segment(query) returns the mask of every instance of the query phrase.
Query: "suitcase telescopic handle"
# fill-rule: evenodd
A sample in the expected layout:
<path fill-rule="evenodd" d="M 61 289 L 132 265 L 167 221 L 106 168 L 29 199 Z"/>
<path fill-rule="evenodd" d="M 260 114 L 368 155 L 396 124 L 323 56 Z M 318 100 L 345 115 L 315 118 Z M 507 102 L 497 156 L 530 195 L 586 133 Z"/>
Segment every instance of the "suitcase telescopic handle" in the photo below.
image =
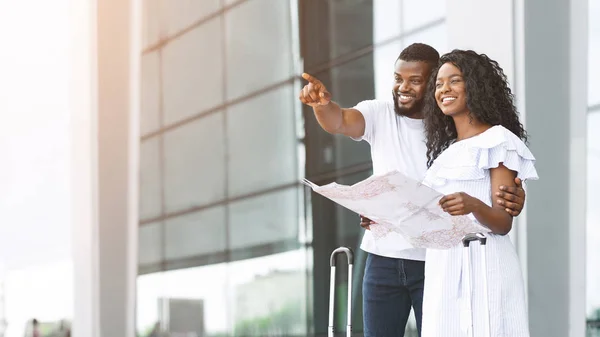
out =
<path fill-rule="evenodd" d="M 352 265 L 354 259 L 353 254 L 354 256 L 353 252 L 350 248 L 344 247 L 339 247 L 332 252 L 330 259 L 330 266 L 335 268 L 336 264 L 336 258 L 338 254 L 344 253 L 346 256 L 348 261 L 348 265 Z"/>
<path fill-rule="evenodd" d="M 462 242 L 464 247 L 469 247 L 470 243 L 474 241 L 479 241 L 481 245 L 486 245 L 487 241 L 487 237 L 482 233 L 469 233 L 462 238 Z"/>
<path fill-rule="evenodd" d="M 348 263 L 348 280 L 347 311 L 347 323 L 346 336 L 350 337 L 352 332 L 351 317 L 352 319 L 352 297 L 351 299 L 352 291 L 352 274 L 354 255 L 351 249 L 346 247 L 339 247 L 332 252 L 330 259 L 331 274 L 330 275 L 330 287 L 329 312 L 328 337 L 334 337 L 334 313 L 335 291 L 336 256 L 342 253 L 346 255 Z"/>
<path fill-rule="evenodd" d="M 466 297 L 468 308 L 468 318 L 467 337 L 473 337 L 474 335 L 481 336 L 481 334 L 474 334 L 473 325 L 472 294 L 472 288 L 473 284 L 471 268 L 471 258 L 470 243 L 474 241 L 479 241 L 480 245 L 480 258 L 482 277 L 481 276 L 484 300 L 484 306 L 483 313 L 485 321 L 484 322 L 484 332 L 483 336 L 487 337 L 491 336 L 491 331 L 489 311 L 488 285 L 487 278 L 487 255 L 486 250 L 487 238 L 485 234 L 481 233 L 469 233 L 462 238 L 463 247 L 463 265 L 465 281 L 464 282 L 466 290 Z"/>

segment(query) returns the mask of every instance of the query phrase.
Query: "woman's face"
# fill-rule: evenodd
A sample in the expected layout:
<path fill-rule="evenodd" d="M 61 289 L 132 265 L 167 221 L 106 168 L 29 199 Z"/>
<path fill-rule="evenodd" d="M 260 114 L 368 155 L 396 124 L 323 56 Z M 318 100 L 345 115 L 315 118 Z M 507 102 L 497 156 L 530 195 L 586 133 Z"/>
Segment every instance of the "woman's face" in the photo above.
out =
<path fill-rule="evenodd" d="M 453 64 L 448 62 L 442 65 L 438 72 L 435 87 L 435 98 L 438 106 L 445 115 L 450 116 L 455 116 L 464 113 L 468 113 L 465 82 L 460 69 Z"/>

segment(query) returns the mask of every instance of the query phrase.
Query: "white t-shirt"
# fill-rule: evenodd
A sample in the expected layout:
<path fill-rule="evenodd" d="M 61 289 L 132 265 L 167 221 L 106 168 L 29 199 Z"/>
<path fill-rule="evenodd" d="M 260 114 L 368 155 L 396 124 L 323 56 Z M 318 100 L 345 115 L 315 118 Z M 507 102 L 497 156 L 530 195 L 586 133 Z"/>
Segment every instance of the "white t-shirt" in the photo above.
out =
<path fill-rule="evenodd" d="M 374 175 L 381 174 L 396 170 L 418 181 L 422 181 L 427 170 L 426 149 L 424 127 L 422 119 L 413 119 L 397 115 L 394 110 L 393 101 L 373 100 L 367 100 L 357 104 L 354 108 L 361 112 L 365 120 L 365 131 L 363 137 L 353 139 L 357 141 L 365 140 L 371 145 L 371 153 Z M 425 261 L 425 249 L 410 249 L 391 251 L 378 249 L 371 232 L 367 230 L 362 240 L 361 249 L 373 254 L 388 257 Z"/>

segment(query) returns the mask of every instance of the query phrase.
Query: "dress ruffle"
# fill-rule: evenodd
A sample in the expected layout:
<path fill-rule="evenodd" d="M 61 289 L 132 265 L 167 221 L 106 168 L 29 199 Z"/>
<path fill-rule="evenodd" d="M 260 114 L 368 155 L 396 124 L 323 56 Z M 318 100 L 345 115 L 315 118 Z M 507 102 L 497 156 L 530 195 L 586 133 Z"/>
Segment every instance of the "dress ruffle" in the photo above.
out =
<path fill-rule="evenodd" d="M 477 180 L 486 178 L 485 170 L 498 167 L 501 163 L 510 170 L 517 172 L 517 177 L 524 181 L 529 180 L 537 180 L 538 176 L 535 167 L 535 158 L 525 144 L 514 134 L 502 126 L 494 126 L 482 134 L 453 144 L 436 159 L 426 174 L 425 181 L 429 181 L 434 186 L 444 186 L 448 180 Z"/>

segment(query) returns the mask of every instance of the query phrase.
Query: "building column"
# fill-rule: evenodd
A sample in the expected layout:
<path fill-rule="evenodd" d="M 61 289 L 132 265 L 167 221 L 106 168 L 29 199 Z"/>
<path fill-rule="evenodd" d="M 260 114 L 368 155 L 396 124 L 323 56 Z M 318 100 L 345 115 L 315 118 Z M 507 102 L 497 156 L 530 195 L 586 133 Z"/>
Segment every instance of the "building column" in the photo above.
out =
<path fill-rule="evenodd" d="M 524 70 L 528 132 L 531 136 L 531 148 L 537 159 L 537 165 L 540 181 L 529 184 L 527 220 L 529 228 L 528 239 L 529 280 L 528 284 L 531 336 L 585 336 L 585 269 L 586 153 L 587 70 L 587 0 L 577 0 L 563 1 L 553 0 L 549 1 L 523 1 L 524 33 Z"/>
<path fill-rule="evenodd" d="M 72 63 L 71 82 L 71 137 L 72 149 L 71 173 L 74 275 L 75 279 L 75 296 L 73 326 L 73 337 L 135 336 L 135 283 L 137 275 L 137 257 L 139 120 L 138 116 L 139 86 L 139 0 L 71 0 Z"/>

